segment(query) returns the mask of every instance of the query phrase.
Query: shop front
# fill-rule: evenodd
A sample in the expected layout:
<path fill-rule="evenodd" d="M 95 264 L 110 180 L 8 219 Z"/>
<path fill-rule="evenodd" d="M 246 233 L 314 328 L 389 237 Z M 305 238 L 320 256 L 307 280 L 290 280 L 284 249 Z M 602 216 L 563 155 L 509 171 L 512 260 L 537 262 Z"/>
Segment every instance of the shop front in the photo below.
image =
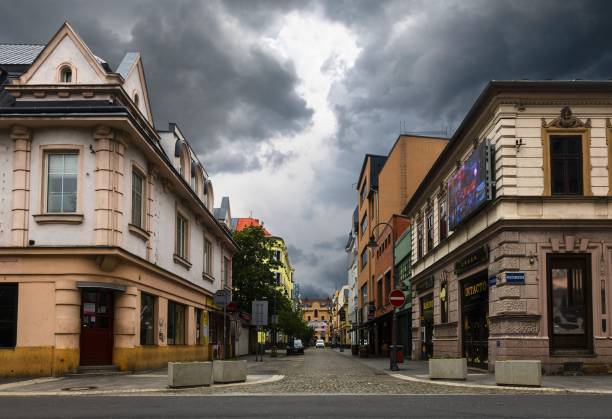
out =
<path fill-rule="evenodd" d="M 478 368 L 487 369 L 488 365 L 488 341 L 489 337 L 488 316 L 488 280 L 487 271 L 482 271 L 475 275 L 465 279 L 462 282 L 461 304 L 462 344 L 462 356 L 467 359 L 468 366 Z"/>
<path fill-rule="evenodd" d="M 427 360 L 433 356 L 433 337 L 434 315 L 434 307 L 433 292 L 422 297 L 420 301 L 421 313 L 420 312 L 421 352 L 421 360 Z"/>

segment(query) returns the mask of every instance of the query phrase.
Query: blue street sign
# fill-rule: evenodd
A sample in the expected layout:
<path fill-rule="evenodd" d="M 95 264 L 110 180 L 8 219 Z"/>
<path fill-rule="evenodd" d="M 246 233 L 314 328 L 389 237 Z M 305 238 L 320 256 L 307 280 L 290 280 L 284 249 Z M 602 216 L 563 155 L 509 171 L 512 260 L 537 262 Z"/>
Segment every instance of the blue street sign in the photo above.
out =
<path fill-rule="evenodd" d="M 517 284 L 524 284 L 525 282 L 525 273 L 523 272 L 507 272 L 506 275 L 506 283 Z"/>

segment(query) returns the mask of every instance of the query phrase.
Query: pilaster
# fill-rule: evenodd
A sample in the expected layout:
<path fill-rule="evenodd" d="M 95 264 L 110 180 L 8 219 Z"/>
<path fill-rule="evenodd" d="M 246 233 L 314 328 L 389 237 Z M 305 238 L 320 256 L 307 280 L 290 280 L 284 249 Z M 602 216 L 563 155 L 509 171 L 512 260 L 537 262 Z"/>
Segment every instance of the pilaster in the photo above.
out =
<path fill-rule="evenodd" d="M 21 126 L 14 126 L 10 133 L 10 137 L 13 141 L 13 154 L 12 197 L 11 243 L 13 246 L 24 247 L 28 245 L 28 234 L 30 182 L 31 158 L 31 132 L 29 128 Z"/>

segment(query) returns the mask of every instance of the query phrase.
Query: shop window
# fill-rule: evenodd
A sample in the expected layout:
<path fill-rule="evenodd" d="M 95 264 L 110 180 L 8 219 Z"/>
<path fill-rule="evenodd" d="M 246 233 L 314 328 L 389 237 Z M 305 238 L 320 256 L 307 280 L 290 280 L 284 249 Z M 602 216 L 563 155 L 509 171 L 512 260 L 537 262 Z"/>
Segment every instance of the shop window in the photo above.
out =
<path fill-rule="evenodd" d="M 204 243 L 203 266 L 203 272 L 208 275 L 212 275 L 212 244 L 208 239 L 204 239 Z"/>
<path fill-rule="evenodd" d="M 14 283 L 9 284 L 0 284 L 0 348 L 12 348 L 16 346 L 17 318 L 18 296 L 18 284 Z"/>
<path fill-rule="evenodd" d="M 551 195 L 582 195 L 583 191 L 582 140 L 582 136 L 550 136 L 550 142 L 551 190 Z"/>
<path fill-rule="evenodd" d="M 132 211 L 131 224 L 144 230 L 144 192 L 144 176 L 138 170 L 132 170 Z"/>
<path fill-rule="evenodd" d="M 186 308 L 184 305 L 172 301 L 168 301 L 168 316 L 167 323 L 168 327 L 167 334 L 167 341 L 168 345 L 181 345 L 185 344 L 185 332 L 186 326 L 185 322 L 186 318 L 185 314 Z"/>
<path fill-rule="evenodd" d="M 145 293 L 141 293 L 140 322 L 140 345 L 154 345 L 154 329 L 155 323 L 154 319 L 155 307 L 155 297 Z"/>
<path fill-rule="evenodd" d="M 431 211 L 427 214 L 426 218 L 427 230 L 427 252 L 431 252 L 434 246 L 434 228 L 433 215 L 433 211 Z"/>
<path fill-rule="evenodd" d="M 449 298 L 448 291 L 448 283 L 444 281 L 441 285 L 440 293 L 439 295 L 440 301 L 441 319 L 441 323 L 448 323 L 449 319 L 448 318 L 448 302 Z"/>
<path fill-rule="evenodd" d="M 203 323 L 202 325 L 203 318 L 203 314 L 202 309 L 195 308 L 195 322 L 196 320 L 195 329 L 195 341 L 197 345 L 200 345 L 204 343 L 203 340 Z"/>
<path fill-rule="evenodd" d="M 446 239 L 447 235 L 448 227 L 448 218 L 447 203 L 447 199 L 448 198 L 444 197 L 439 200 L 439 241 L 441 242 Z"/>
<path fill-rule="evenodd" d="M 47 168 L 46 173 L 47 177 L 46 188 L 46 213 L 76 213 L 77 207 L 78 154 L 74 152 L 54 152 L 47 154 L 46 164 Z"/>

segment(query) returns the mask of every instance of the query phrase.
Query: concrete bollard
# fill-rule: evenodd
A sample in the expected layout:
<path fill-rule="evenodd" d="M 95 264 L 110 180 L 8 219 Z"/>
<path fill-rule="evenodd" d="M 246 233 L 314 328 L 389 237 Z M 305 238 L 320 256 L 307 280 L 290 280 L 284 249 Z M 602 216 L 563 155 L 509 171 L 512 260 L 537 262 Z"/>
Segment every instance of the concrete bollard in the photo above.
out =
<path fill-rule="evenodd" d="M 541 360 L 511 360 L 509 361 L 495 361 L 495 377 L 497 385 L 524 386 L 541 387 L 542 383 L 541 366 Z"/>
<path fill-rule="evenodd" d="M 467 380 L 467 362 L 466 358 L 431 358 L 429 361 L 429 378 L 434 379 Z"/>
<path fill-rule="evenodd" d="M 168 362 L 168 386 L 172 388 L 203 386 L 209 386 L 212 382 L 212 362 Z"/>
<path fill-rule="evenodd" d="M 247 371 L 247 360 L 229 361 L 225 361 L 215 360 L 213 363 L 213 377 L 214 383 L 225 383 L 242 382 L 246 381 Z"/>

